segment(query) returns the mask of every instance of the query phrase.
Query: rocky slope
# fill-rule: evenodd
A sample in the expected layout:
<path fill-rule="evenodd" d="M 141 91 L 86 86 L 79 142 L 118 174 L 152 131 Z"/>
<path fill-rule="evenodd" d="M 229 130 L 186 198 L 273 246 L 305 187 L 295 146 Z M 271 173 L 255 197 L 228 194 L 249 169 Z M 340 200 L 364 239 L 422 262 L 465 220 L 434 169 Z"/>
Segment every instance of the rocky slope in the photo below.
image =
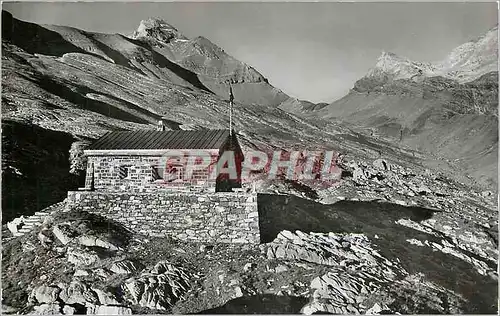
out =
<path fill-rule="evenodd" d="M 149 61 L 139 62 L 133 58 L 154 55 L 153 51 L 137 39 L 130 39 L 120 35 L 92 34 L 72 28 L 38 25 L 13 19 L 10 14 L 4 12 L 2 50 L 2 123 L 28 129 L 37 129 L 38 133 L 61 132 L 61 138 L 68 139 L 57 148 L 53 148 L 54 154 L 67 158 L 69 148 L 76 148 L 75 157 L 83 147 L 78 145 L 90 141 L 111 130 L 128 130 L 153 129 L 162 116 L 169 129 L 228 128 L 228 101 L 199 86 L 198 75 L 170 60 L 161 67 Z M 412 165 L 423 163 L 405 151 L 399 151 L 386 142 L 371 143 L 341 124 L 304 119 L 289 113 L 274 105 L 236 102 L 234 109 L 234 127 L 238 131 L 241 144 L 245 149 L 256 148 L 264 150 L 281 149 L 331 149 L 360 156 L 378 155 L 376 150 L 381 147 L 389 155 L 395 155 L 403 162 Z M 28 157 L 20 153 L 24 147 L 12 146 L 13 152 L 3 151 L 4 157 L 17 156 L 23 159 L 3 159 L 3 170 L 17 170 L 15 176 L 20 186 L 35 187 L 36 183 L 28 175 L 31 171 L 24 169 L 31 163 Z M 3 186 L 4 196 L 11 196 L 15 200 L 25 202 L 10 205 L 17 205 L 17 215 L 30 215 L 47 205 L 49 199 L 34 199 L 33 195 L 18 196 L 22 191 Z M 46 155 L 46 145 L 35 138 L 31 145 L 33 155 Z M 45 184 L 47 191 L 56 194 L 52 197 L 61 200 L 66 196 L 63 192 L 49 183 L 58 184 L 55 180 Z M 3 135 L 22 138 L 22 132 Z M 51 170 L 44 167 L 37 172 L 43 175 Z M 252 86 L 240 85 L 253 94 Z M 159 76 L 153 76 L 145 68 L 154 70 Z M 83 165 L 78 163 L 66 164 L 68 173 L 72 165 Z M 73 182 L 68 189 L 84 185 Z M 25 205 L 38 205 L 34 209 Z M 77 144 L 69 144 L 69 139 Z"/>
<path fill-rule="evenodd" d="M 165 122 L 170 129 L 215 128 L 224 128 L 228 126 L 227 86 L 221 78 L 227 75 L 235 84 L 233 90 L 238 101 L 239 90 L 244 91 L 250 96 L 244 103 L 237 102 L 235 108 L 235 129 L 248 132 L 242 139 L 244 146 L 270 148 L 274 146 L 286 148 L 288 143 L 301 143 L 315 146 L 326 142 L 314 141 L 307 129 L 319 130 L 304 121 L 277 108 L 274 101 L 275 91 L 255 70 L 225 54 L 221 49 L 204 40 L 197 39 L 186 42 L 189 46 L 162 47 L 164 56 L 155 50 L 160 48 L 152 45 L 171 45 L 160 41 L 169 41 L 154 32 L 147 33 L 143 22 L 132 39 L 118 34 L 98 34 L 61 26 L 42 26 L 17 20 L 4 10 L 2 21 L 2 118 L 4 123 L 19 127 L 19 133 L 5 131 L 4 137 L 22 138 L 22 130 L 36 129 L 40 133 L 60 132 L 63 138 L 79 142 L 95 139 L 110 130 L 125 129 L 152 129 L 161 117 L 166 117 Z M 30 163 L 29 158 L 15 151 L 22 151 L 23 147 L 13 146 L 4 152 L 4 157 L 16 156 L 25 159 L 3 159 L 3 170 L 17 170 L 16 174 L 4 173 L 4 177 L 16 178 L 20 186 L 33 187 L 37 185 L 28 175 L 33 172 L 24 169 Z M 19 196 L 23 191 L 13 190 L 3 187 L 4 196 L 12 196 L 13 201 L 5 201 L 19 214 L 31 214 L 47 205 L 46 199 L 36 199 L 30 194 Z M 33 155 L 45 155 L 47 144 L 34 141 L 31 146 Z M 54 153 L 62 157 L 67 156 L 71 144 L 64 141 L 65 145 L 53 149 Z M 223 86 L 221 98 L 207 88 L 206 83 Z M 55 195 L 58 200 L 64 198 L 64 192 L 46 183 L 47 192 L 60 193 Z M 171 48 L 177 55 L 168 59 L 165 52 Z M 37 171 L 41 176 L 51 171 L 46 167 Z M 193 70 L 181 66 L 183 57 Z M 75 182 L 68 189 L 79 186 Z M 177 35 L 181 44 L 184 37 Z M 268 100 L 259 106 L 260 100 Z M 12 219 L 7 215 L 3 221 Z M 266 133 L 255 133 L 264 129 Z"/>
<path fill-rule="evenodd" d="M 92 214 L 74 211 L 63 202 L 51 209 L 41 225 L 21 237 L 3 236 L 3 313 L 71 314 L 190 313 L 340 313 L 345 314 L 424 313 L 428 314 L 457 313 L 495 313 L 497 309 L 498 218 L 491 210 L 495 203 L 494 195 L 464 194 L 467 189 L 439 176 L 431 184 L 424 175 L 382 160 L 376 160 L 371 163 L 354 161 L 343 167 L 351 174 L 342 178 L 344 191 L 330 192 L 317 201 L 288 195 L 262 194 L 258 197 L 261 237 L 261 245 L 237 244 L 199 244 L 182 242 L 167 238 L 152 238 L 128 230 L 116 223 Z"/>
<path fill-rule="evenodd" d="M 472 176 L 482 184 L 495 186 L 497 182 L 496 173 L 498 145 L 498 28 L 494 27 L 477 40 L 466 43 L 453 50 L 445 60 L 435 64 L 415 62 L 391 53 L 384 52 L 366 76 L 357 81 L 349 93 L 341 99 L 309 115 L 327 119 L 335 118 L 353 123 L 365 129 L 370 134 L 398 141 L 404 145 L 440 159 L 446 160 L 454 163 L 464 172 Z"/>

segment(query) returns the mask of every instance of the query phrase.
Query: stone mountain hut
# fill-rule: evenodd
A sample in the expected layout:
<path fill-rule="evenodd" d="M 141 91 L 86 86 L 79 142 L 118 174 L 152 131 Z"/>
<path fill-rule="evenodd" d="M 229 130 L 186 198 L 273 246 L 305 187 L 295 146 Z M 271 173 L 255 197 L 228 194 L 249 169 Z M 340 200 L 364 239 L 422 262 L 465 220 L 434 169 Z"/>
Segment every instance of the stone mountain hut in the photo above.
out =
<path fill-rule="evenodd" d="M 230 192 L 234 188 L 242 187 L 240 177 L 243 154 L 235 133 L 231 133 L 227 130 L 218 130 L 207 129 L 191 131 L 180 130 L 166 131 L 161 130 L 125 131 L 109 132 L 93 143 L 83 154 L 88 158 L 85 189 L 89 190 L 106 191 L 124 191 L 153 192 L 157 190 L 196 190 L 218 192 Z M 230 180 L 224 173 L 213 180 L 209 179 L 209 175 L 218 165 L 219 160 L 223 153 L 229 150 L 234 151 L 236 167 L 239 177 L 235 180 Z M 184 157 L 192 157 L 202 153 L 210 156 L 210 165 L 206 168 L 197 168 L 187 177 L 185 163 L 172 161 L 165 163 L 165 157 L 179 152 L 183 153 Z"/>

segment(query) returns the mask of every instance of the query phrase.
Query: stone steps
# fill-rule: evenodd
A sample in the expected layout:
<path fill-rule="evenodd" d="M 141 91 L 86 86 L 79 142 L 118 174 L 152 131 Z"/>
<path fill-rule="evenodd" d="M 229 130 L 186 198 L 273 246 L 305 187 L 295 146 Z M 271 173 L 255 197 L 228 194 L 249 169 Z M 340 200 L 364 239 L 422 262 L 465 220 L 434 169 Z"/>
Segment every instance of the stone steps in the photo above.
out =
<path fill-rule="evenodd" d="M 14 237 L 19 237 L 31 232 L 35 227 L 42 225 L 46 217 L 51 214 L 65 204 L 67 202 L 63 201 L 54 204 L 40 211 L 35 212 L 35 214 L 24 218 L 23 220 L 23 224 L 19 230 L 15 234 L 14 232 Z M 5 232 L 8 234 L 11 232 Z"/>
<path fill-rule="evenodd" d="M 34 224 L 39 223 L 42 218 L 43 217 L 39 216 L 35 215 L 36 216 L 31 216 L 25 219 L 24 221 L 25 225 L 32 223 Z"/>
<path fill-rule="evenodd" d="M 19 229 L 17 233 L 20 233 L 24 235 L 24 234 L 29 233 L 33 230 L 34 226 L 28 225 L 27 225 L 23 226 L 23 227 Z"/>

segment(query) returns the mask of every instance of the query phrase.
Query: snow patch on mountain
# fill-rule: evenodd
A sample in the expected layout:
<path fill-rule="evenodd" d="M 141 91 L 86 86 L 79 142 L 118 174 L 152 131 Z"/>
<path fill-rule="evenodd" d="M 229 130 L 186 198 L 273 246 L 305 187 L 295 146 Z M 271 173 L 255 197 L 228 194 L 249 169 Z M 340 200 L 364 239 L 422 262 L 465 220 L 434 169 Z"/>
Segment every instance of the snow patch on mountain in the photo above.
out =
<path fill-rule="evenodd" d="M 371 78 L 383 78 L 395 80 L 404 79 L 408 79 L 417 80 L 423 77 L 429 77 L 440 76 L 463 83 L 475 80 L 488 72 L 498 71 L 498 26 L 496 26 L 477 39 L 463 44 L 456 48 L 441 62 L 433 63 L 413 61 L 409 59 L 390 52 L 383 52 L 378 59 L 374 68 L 370 69 L 366 77 Z"/>
<path fill-rule="evenodd" d="M 438 68 L 430 63 L 416 62 L 409 60 L 408 58 L 402 57 L 390 52 L 383 52 L 381 56 L 378 59 L 374 68 L 369 71 L 366 77 L 372 77 L 387 76 L 391 79 L 395 80 L 404 79 L 410 79 L 416 76 L 433 76 L 437 72 Z"/>
<path fill-rule="evenodd" d="M 458 47 L 451 52 L 444 61 L 437 65 L 446 71 L 447 76 L 460 82 L 469 82 L 476 79 L 485 74 L 494 71 L 498 71 L 498 27 L 497 25 L 476 40 L 468 42 Z"/>
<path fill-rule="evenodd" d="M 130 38 L 137 39 L 146 37 L 155 39 L 161 42 L 168 43 L 171 41 L 176 39 L 187 40 L 187 38 L 183 35 L 174 27 L 163 20 L 159 18 L 150 18 L 141 21 L 137 29 Z"/>

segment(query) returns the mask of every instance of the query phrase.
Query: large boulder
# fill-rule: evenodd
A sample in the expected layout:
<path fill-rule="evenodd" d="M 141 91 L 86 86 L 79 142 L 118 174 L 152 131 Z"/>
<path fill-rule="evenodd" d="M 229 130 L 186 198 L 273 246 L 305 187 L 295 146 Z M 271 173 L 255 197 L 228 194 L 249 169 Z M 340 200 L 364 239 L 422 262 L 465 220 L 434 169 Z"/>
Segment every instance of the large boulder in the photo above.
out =
<path fill-rule="evenodd" d="M 416 194 L 422 195 L 426 195 L 432 193 L 431 189 L 422 181 L 414 181 L 410 182 L 407 182 L 406 185 L 408 188 Z"/>
<path fill-rule="evenodd" d="M 380 159 L 375 159 L 377 160 L 373 161 L 373 166 L 378 169 L 383 170 L 389 170 L 389 165 L 386 160 Z"/>
<path fill-rule="evenodd" d="M 49 248 L 53 241 L 51 237 L 51 233 L 49 229 L 45 228 L 42 228 L 39 232 L 37 236 L 40 243 L 44 248 Z"/>
<path fill-rule="evenodd" d="M 100 305 L 120 305 L 120 303 L 117 299 L 114 294 L 107 292 L 97 288 L 92 288 L 92 291 L 97 295 Z"/>
<path fill-rule="evenodd" d="M 16 234 L 24 225 L 24 220 L 25 220 L 24 216 L 22 216 L 17 218 L 16 218 L 10 222 L 7 223 L 7 227 L 12 234 Z"/>
<path fill-rule="evenodd" d="M 17 313 L 19 309 L 14 307 L 2 304 L 0 312 L 1 315 L 13 314 L 17 314 Z"/>
<path fill-rule="evenodd" d="M 64 315 L 59 304 L 57 303 L 52 303 L 48 304 L 43 304 L 32 307 L 34 308 L 34 311 L 29 315 Z"/>
<path fill-rule="evenodd" d="M 83 211 L 73 210 L 69 210 L 66 212 L 61 212 L 54 217 L 53 221 L 58 224 L 50 225 L 55 240 L 66 246 L 74 246 L 79 245 L 92 248 L 96 247 L 101 248 L 109 252 L 122 251 L 129 241 L 131 237 L 131 232 L 121 225 L 111 220 L 101 216 Z"/>
<path fill-rule="evenodd" d="M 182 297 L 189 290 L 189 276 L 180 268 L 173 265 L 166 261 L 158 262 L 149 272 L 144 272 L 141 276 L 132 278 L 127 280 L 123 287 L 127 300 L 136 305 L 153 309 L 164 310 L 170 307 Z"/>
<path fill-rule="evenodd" d="M 99 301 L 98 296 L 85 284 L 79 281 L 72 281 L 68 286 L 60 285 L 62 289 L 60 293 L 59 292 L 59 297 L 64 303 L 68 305 L 75 304 L 79 304 L 84 305 L 88 303 L 96 304 L 100 302 Z"/>
<path fill-rule="evenodd" d="M 80 313 L 86 309 L 87 314 L 109 315 L 124 314 L 131 314 L 131 310 L 123 305 L 113 294 L 96 288 L 91 288 L 84 283 L 79 281 L 73 281 L 69 284 L 60 283 L 56 286 L 49 286 L 43 285 L 34 289 L 30 295 L 30 301 L 36 304 L 34 308 L 35 310 L 34 314 L 55 314 L 64 315 Z"/>
<path fill-rule="evenodd" d="M 480 197 L 488 197 L 493 195 L 493 193 L 491 191 L 487 190 L 486 191 L 482 191 L 480 195 L 482 196 Z"/>
<path fill-rule="evenodd" d="M 115 262 L 111 265 L 110 270 L 111 271 L 117 274 L 130 274 L 135 272 L 143 268 L 144 267 L 140 264 L 129 260 L 120 260 L 122 261 Z"/>
<path fill-rule="evenodd" d="M 374 303 L 374 305 L 367 310 L 366 310 L 365 314 L 367 315 L 371 315 L 390 314 L 394 314 L 387 305 L 383 304 L 382 305 L 378 303 Z"/>
<path fill-rule="evenodd" d="M 70 224 L 65 223 L 63 224 L 58 224 L 53 227 L 52 232 L 57 239 L 64 245 L 66 245 L 75 237 L 75 233 L 71 228 Z"/>
<path fill-rule="evenodd" d="M 67 261 L 77 266 L 88 266 L 100 261 L 100 257 L 97 253 L 86 247 L 81 246 L 77 247 L 69 247 L 67 251 Z"/>
<path fill-rule="evenodd" d="M 43 285 L 33 289 L 30 295 L 30 300 L 34 300 L 38 303 L 46 303 L 50 304 L 56 302 L 59 298 L 59 294 L 62 290 L 60 288 L 54 285 Z"/>
<path fill-rule="evenodd" d="M 113 251 L 119 250 L 119 247 L 118 247 L 111 243 L 107 241 L 101 239 L 95 236 L 89 235 L 82 235 L 77 238 L 78 243 L 85 246 L 92 247 L 99 247 L 107 249 Z"/>
<path fill-rule="evenodd" d="M 77 311 L 75 307 L 67 305 L 64 305 L 62 309 L 62 313 L 65 315 L 73 315 L 77 314 Z"/>
<path fill-rule="evenodd" d="M 132 313 L 131 309 L 127 307 L 123 306 L 114 306 L 100 305 L 96 305 L 94 306 L 89 306 L 88 305 L 86 314 L 89 315 L 131 315 Z"/>
<path fill-rule="evenodd" d="M 353 180 L 356 182 L 362 182 L 366 180 L 367 180 L 367 178 L 365 174 L 364 169 L 360 166 L 356 164 L 353 168 Z"/>

